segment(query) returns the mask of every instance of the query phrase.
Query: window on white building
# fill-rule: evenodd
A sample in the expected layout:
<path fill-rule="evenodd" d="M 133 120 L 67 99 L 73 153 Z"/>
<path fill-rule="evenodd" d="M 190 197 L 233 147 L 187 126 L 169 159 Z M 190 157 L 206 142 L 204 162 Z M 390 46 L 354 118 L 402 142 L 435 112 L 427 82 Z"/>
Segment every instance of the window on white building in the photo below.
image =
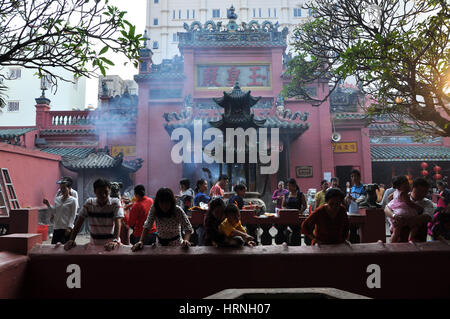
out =
<path fill-rule="evenodd" d="M 195 19 L 195 10 L 192 10 L 192 18 Z"/>
<path fill-rule="evenodd" d="M 173 19 L 177 18 L 176 17 L 176 12 L 177 11 L 173 10 Z"/>
<path fill-rule="evenodd" d="M 301 8 L 294 8 L 294 17 L 301 17 Z"/>
<path fill-rule="evenodd" d="M 181 19 L 181 10 L 179 10 L 179 13 L 178 18 Z"/>
<path fill-rule="evenodd" d="M 262 17 L 262 10 L 263 9 L 259 8 L 259 17 Z"/>
<path fill-rule="evenodd" d="M 253 12 L 253 17 L 256 17 L 256 10 L 254 7 Z"/>
<path fill-rule="evenodd" d="M 157 4 L 159 3 L 159 0 L 154 0 L 154 3 Z"/>
<path fill-rule="evenodd" d="M 174 33 L 173 36 L 173 42 L 178 42 L 178 37 L 177 33 Z"/>
<path fill-rule="evenodd" d="M 274 11 L 274 17 L 277 17 L 277 12 L 275 7 L 273 11 Z"/>
<path fill-rule="evenodd" d="M 159 48 L 159 44 L 158 41 L 154 41 L 153 44 L 153 49 L 158 49 Z"/>
<path fill-rule="evenodd" d="M 21 69 L 19 68 L 9 68 L 8 73 L 8 78 L 9 80 L 13 80 L 20 79 L 21 77 Z"/>
<path fill-rule="evenodd" d="M 189 10 L 188 8 L 186 18 L 189 19 L 190 13 L 189 15 Z"/>
<path fill-rule="evenodd" d="M 19 101 L 8 101 L 7 110 L 9 112 L 18 112 L 19 110 L 20 104 L 19 106 Z"/>
<path fill-rule="evenodd" d="M 158 25 L 158 20 L 156 17 L 154 20 L 154 24 L 155 26 Z"/>
<path fill-rule="evenodd" d="M 213 9 L 212 14 L 213 12 L 213 18 L 220 18 L 220 9 Z"/>

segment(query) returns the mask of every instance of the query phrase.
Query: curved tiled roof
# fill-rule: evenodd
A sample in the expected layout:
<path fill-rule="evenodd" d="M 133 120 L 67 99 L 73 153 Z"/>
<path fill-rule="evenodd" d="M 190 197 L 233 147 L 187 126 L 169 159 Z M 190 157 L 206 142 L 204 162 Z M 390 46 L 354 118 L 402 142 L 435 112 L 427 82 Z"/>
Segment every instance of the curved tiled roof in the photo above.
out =
<path fill-rule="evenodd" d="M 59 155 L 63 157 L 74 157 L 83 158 L 87 156 L 96 150 L 95 148 L 73 148 L 75 147 L 67 148 L 60 148 L 54 147 L 52 148 L 48 147 L 50 148 L 45 148 L 39 149 L 42 151 L 47 153 Z"/>
<path fill-rule="evenodd" d="M 83 158 L 71 159 L 63 159 L 62 161 L 64 166 L 70 169 L 96 169 L 100 168 L 101 169 L 114 168 L 122 163 L 122 158 L 115 158 L 104 152 L 99 152 L 97 153 L 91 153 L 87 156 Z"/>
<path fill-rule="evenodd" d="M 450 161 L 450 147 L 442 146 L 371 146 L 371 158 L 373 162 L 383 162 L 406 161 Z"/>
<path fill-rule="evenodd" d="M 270 128 L 293 129 L 305 129 L 309 128 L 309 123 L 302 123 L 291 121 L 286 121 L 282 120 L 275 116 L 268 116 L 266 117 L 255 117 L 255 120 L 261 120 L 265 119 L 266 120 L 262 127 Z M 164 125 L 166 130 L 170 131 L 176 128 L 183 127 L 188 127 L 192 125 L 194 120 L 202 121 L 202 125 L 209 126 L 209 122 L 219 121 L 222 117 L 201 117 L 197 118 L 191 118 L 178 121 L 170 123 Z"/>
<path fill-rule="evenodd" d="M 0 138 L 3 139 L 8 139 L 17 137 L 25 134 L 29 132 L 38 129 L 36 128 L 16 128 L 12 129 L 0 129 Z"/>
<path fill-rule="evenodd" d="M 352 119 L 365 119 L 367 118 L 367 114 L 361 113 L 335 113 L 335 119 L 337 120 L 341 120 L 341 119 L 345 120 Z"/>
<path fill-rule="evenodd" d="M 56 135 L 87 135 L 96 134 L 96 130 L 94 129 L 47 129 L 45 130 L 41 130 L 40 133 L 41 136 Z"/>

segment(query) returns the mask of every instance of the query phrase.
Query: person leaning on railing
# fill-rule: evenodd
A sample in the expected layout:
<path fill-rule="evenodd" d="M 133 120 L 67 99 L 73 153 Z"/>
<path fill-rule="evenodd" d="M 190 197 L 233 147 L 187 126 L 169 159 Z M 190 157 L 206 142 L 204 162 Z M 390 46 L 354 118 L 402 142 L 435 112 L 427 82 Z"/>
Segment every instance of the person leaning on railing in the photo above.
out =
<path fill-rule="evenodd" d="M 312 244 L 339 244 L 347 241 L 349 234 L 349 220 L 343 202 L 345 195 L 341 190 L 333 188 L 327 191 L 325 195 L 325 204 L 319 207 L 302 223 L 301 232 L 312 239 Z"/>
<path fill-rule="evenodd" d="M 186 214 L 181 207 L 177 206 L 175 197 L 172 190 L 168 188 L 160 188 L 157 192 L 154 203 L 150 210 L 142 232 L 140 240 L 132 247 L 132 251 L 136 251 L 143 248 L 143 242 L 154 222 L 156 223 L 157 235 L 157 246 L 180 246 L 187 247 L 191 245 L 189 241 L 190 237 L 193 232 L 193 228 Z M 181 234 L 181 227 L 184 231 L 184 238 Z"/>

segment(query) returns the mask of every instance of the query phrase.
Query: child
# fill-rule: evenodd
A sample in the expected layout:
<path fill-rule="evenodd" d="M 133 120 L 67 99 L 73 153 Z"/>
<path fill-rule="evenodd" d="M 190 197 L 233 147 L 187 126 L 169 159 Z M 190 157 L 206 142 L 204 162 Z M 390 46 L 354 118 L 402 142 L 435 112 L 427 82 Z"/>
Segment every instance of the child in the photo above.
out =
<path fill-rule="evenodd" d="M 110 182 L 105 179 L 99 179 L 94 182 L 94 192 L 97 198 L 88 198 L 80 212 L 74 228 L 69 239 L 64 246 L 64 250 L 68 250 L 76 246 L 75 239 L 85 219 L 88 218 L 89 226 L 91 230 L 91 242 L 95 245 L 103 245 L 107 251 L 112 250 L 120 245 L 120 233 L 122 220 L 124 216 L 123 209 L 119 198 L 110 198 Z"/>
<path fill-rule="evenodd" d="M 240 212 L 238 207 L 234 204 L 228 204 L 225 209 L 224 214 L 226 218 L 222 222 L 219 227 L 219 231 L 226 236 L 225 242 L 228 246 L 237 247 L 242 247 L 245 243 L 251 246 L 255 246 L 254 238 L 247 234 L 241 223 L 240 218 Z"/>
<path fill-rule="evenodd" d="M 410 239 L 415 238 L 418 230 L 418 227 L 415 222 L 416 216 L 423 211 L 422 207 L 412 202 L 409 195 L 410 187 L 408 179 L 404 176 L 398 176 L 393 181 L 393 187 L 396 189 L 393 194 L 393 199 L 387 206 L 394 212 L 393 216 L 390 220 L 392 237 L 391 238 L 391 242 L 400 242 L 400 233 L 404 227 L 408 227 L 410 230 Z"/>
<path fill-rule="evenodd" d="M 245 196 L 246 191 L 246 187 L 245 185 L 241 183 L 234 186 L 234 190 L 236 194 L 230 197 L 230 198 L 228 201 L 229 204 L 236 204 L 240 210 L 242 209 L 244 205 L 244 201 L 243 199 Z"/>

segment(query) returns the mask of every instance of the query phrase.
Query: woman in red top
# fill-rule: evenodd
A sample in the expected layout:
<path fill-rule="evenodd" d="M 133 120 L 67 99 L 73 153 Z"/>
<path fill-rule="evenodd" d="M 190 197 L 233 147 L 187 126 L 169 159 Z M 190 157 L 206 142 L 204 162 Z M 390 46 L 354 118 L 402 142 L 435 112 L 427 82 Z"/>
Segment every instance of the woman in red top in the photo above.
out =
<path fill-rule="evenodd" d="M 337 244 L 345 242 L 347 240 L 349 233 L 349 221 L 345 207 L 342 205 L 345 195 L 341 190 L 332 188 L 327 191 L 325 197 L 325 204 L 315 210 L 302 224 L 302 233 L 309 237 L 313 240 L 312 244 L 316 243 L 321 244 Z"/>

